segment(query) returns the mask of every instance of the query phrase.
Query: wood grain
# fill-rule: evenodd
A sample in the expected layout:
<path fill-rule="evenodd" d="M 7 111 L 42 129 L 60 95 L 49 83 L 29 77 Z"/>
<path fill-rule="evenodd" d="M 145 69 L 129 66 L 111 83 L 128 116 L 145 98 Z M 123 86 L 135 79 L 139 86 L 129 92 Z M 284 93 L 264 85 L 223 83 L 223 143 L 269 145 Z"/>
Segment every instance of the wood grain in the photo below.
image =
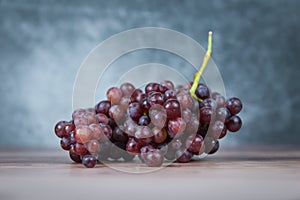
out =
<path fill-rule="evenodd" d="M 294 147 L 235 147 L 237 148 L 224 149 L 215 155 L 207 157 L 200 161 L 199 160 L 184 164 L 174 163 L 162 168 L 149 168 L 136 162 L 132 163 L 113 163 L 111 167 L 127 171 L 133 168 L 135 172 L 154 171 L 146 173 L 125 173 L 100 164 L 95 169 L 87 169 L 80 165 L 72 163 L 68 158 L 68 153 L 58 150 L 41 149 L 25 150 L 0 150 L 0 200 L 21 199 L 107 199 L 178 199 L 278 199 L 300 200 L 300 148 Z"/>

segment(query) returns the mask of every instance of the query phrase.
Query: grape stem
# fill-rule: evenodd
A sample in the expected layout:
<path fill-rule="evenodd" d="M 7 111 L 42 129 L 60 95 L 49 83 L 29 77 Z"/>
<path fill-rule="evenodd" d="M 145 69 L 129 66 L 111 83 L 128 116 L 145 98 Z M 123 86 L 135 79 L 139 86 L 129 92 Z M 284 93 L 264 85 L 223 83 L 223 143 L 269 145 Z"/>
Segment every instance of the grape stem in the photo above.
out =
<path fill-rule="evenodd" d="M 202 63 L 202 65 L 198 72 L 196 72 L 194 76 L 194 80 L 191 88 L 190 91 L 191 96 L 201 102 L 203 101 L 203 100 L 197 97 L 195 92 L 196 92 L 200 79 L 211 57 L 212 53 L 212 32 L 211 30 L 208 34 L 208 47 Z"/>

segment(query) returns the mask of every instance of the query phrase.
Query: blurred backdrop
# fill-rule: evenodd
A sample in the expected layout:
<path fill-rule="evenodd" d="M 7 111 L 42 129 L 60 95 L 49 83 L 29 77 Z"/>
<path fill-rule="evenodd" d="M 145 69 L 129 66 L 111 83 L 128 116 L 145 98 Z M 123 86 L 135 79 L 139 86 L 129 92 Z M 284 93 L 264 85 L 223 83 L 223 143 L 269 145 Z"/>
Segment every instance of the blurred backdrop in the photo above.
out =
<path fill-rule="evenodd" d="M 221 142 L 221 145 L 250 144 L 300 144 L 300 94 L 300 78 L 300 0 L 274 0 L 270 1 L 252 0 L 155 0 L 149 1 L 139 0 L 90 0 L 86 1 L 76 0 L 0 0 L 0 101 L 1 108 L 0 129 L 0 147 L 39 147 L 43 146 L 59 148 L 59 141 L 53 133 L 53 127 L 59 119 L 70 119 L 72 110 L 72 90 L 78 68 L 91 49 L 111 35 L 133 28 L 151 26 L 169 28 L 186 34 L 205 46 L 209 29 L 214 31 L 214 60 L 220 69 L 226 87 L 227 95 L 240 97 L 244 103 L 244 109 L 241 114 L 244 123 L 243 127 L 236 135 L 231 134 Z M 128 55 L 130 59 L 124 57 L 114 64 L 115 69 L 127 65 L 133 66 L 149 62 L 155 62 L 177 67 L 188 65 L 185 61 L 173 55 L 149 50 Z"/>

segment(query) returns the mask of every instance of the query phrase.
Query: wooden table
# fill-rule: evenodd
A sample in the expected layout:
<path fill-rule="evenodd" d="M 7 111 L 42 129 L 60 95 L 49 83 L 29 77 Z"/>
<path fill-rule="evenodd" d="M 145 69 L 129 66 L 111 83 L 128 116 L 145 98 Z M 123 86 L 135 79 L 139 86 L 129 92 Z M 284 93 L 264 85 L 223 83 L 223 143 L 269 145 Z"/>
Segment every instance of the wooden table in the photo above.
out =
<path fill-rule="evenodd" d="M 0 150 L 0 200 L 11 200 L 20 199 L 24 200 L 45 199 L 81 199 L 97 199 L 101 200 L 118 199 L 143 200 L 152 199 L 181 199 L 185 200 L 198 199 L 259 199 L 300 200 L 300 147 L 237 147 L 233 148 L 222 149 L 215 155 L 207 157 L 203 160 L 182 164 L 175 163 L 151 173 L 132 174 L 121 172 L 103 165 L 99 165 L 95 168 L 89 169 L 77 164 L 73 164 L 68 158 L 67 153 L 60 150 L 45 150 L 41 149 L 29 150 Z M 141 169 L 148 169 L 144 165 L 117 163 L 113 167 L 128 169 L 135 167 Z"/>

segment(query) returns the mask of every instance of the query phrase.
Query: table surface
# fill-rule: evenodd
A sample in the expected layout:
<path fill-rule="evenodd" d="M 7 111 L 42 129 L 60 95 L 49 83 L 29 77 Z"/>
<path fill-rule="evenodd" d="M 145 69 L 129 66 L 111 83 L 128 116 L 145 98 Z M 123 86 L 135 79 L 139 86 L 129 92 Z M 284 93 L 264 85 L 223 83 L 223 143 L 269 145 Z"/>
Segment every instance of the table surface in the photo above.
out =
<path fill-rule="evenodd" d="M 59 150 L 40 149 L 24 150 L 0 150 L 0 200 L 29 199 L 125 199 L 160 199 L 164 198 L 171 199 L 225 199 L 261 199 L 300 200 L 300 147 L 255 147 L 239 147 L 223 149 L 216 154 L 203 159 L 184 164 L 174 163 L 162 168 L 150 168 L 137 163 L 115 163 L 108 166 L 99 164 L 96 168 L 88 169 L 79 164 L 75 164 L 70 161 L 67 153 Z M 152 170 L 154 172 L 142 173 L 125 173 L 120 170 L 140 172 Z"/>

